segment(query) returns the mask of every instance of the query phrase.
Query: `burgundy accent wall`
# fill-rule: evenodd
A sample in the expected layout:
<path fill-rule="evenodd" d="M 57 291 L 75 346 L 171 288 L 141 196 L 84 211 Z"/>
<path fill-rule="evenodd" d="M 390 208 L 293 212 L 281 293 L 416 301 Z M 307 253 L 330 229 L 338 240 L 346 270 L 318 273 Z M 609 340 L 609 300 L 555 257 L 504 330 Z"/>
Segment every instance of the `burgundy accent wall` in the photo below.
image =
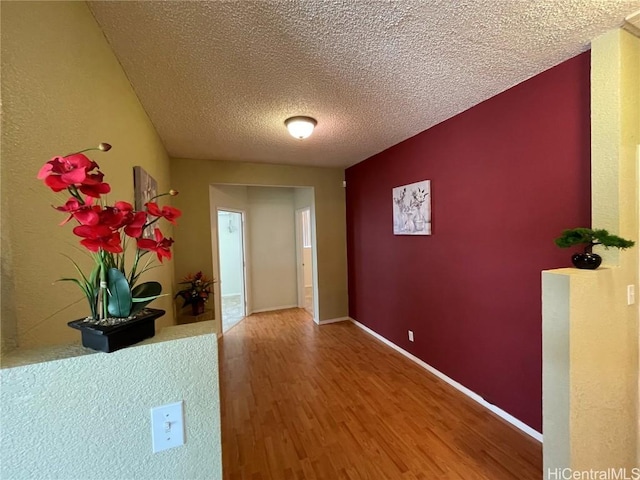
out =
<path fill-rule="evenodd" d="M 347 230 L 350 316 L 537 430 L 542 428 L 541 270 L 570 266 L 571 251 L 558 249 L 552 241 L 565 228 L 590 225 L 590 53 L 586 52 L 530 79 L 466 111 L 346 170 Z M 394 236 L 392 225 L 392 187 L 431 179 L 432 211 L 432 236 Z M 407 330 L 414 330 L 415 343 L 408 342 Z"/>

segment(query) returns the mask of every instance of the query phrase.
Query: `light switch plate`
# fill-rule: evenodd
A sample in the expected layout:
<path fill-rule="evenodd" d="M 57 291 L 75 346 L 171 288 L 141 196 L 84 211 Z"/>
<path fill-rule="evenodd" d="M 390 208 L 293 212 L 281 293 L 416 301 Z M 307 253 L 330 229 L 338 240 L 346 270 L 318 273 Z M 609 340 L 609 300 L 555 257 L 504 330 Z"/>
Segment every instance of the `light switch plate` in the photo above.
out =
<path fill-rule="evenodd" d="M 184 424 L 183 401 L 157 407 L 151 408 L 152 440 L 152 449 L 154 453 L 184 445 Z"/>

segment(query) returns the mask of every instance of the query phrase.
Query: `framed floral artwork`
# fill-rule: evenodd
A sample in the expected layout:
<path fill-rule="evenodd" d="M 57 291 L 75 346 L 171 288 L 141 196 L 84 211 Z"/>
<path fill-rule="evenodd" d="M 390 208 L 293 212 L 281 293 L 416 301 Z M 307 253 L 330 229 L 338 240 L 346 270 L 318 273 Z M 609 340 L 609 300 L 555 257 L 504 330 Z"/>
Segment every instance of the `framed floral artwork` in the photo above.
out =
<path fill-rule="evenodd" d="M 145 210 L 145 204 L 158 195 L 157 193 L 158 189 L 157 181 L 140 166 L 136 166 L 133 168 L 134 172 L 134 189 L 135 209 L 139 211 Z M 148 226 L 144 231 L 142 236 L 145 238 L 154 238 L 154 230 L 153 226 Z"/>
<path fill-rule="evenodd" d="M 393 231 L 394 235 L 431 235 L 431 201 L 430 180 L 426 180 L 393 188 L 392 194 L 393 200 Z"/>

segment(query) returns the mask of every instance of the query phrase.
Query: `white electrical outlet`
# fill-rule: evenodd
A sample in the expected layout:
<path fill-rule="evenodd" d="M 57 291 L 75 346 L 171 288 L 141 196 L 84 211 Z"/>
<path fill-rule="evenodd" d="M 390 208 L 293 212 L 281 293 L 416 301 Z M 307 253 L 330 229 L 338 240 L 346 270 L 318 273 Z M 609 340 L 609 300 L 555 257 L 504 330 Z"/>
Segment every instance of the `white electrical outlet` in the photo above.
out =
<path fill-rule="evenodd" d="M 413 331 L 409 330 L 408 331 L 408 338 L 410 342 L 414 342 L 414 335 Z"/>
<path fill-rule="evenodd" d="M 154 408 L 151 409 L 152 439 L 152 447 L 153 453 L 184 445 L 184 424 L 183 401 Z"/>
<path fill-rule="evenodd" d="M 627 288 L 627 305 L 633 305 L 635 302 L 635 285 L 628 285 Z"/>

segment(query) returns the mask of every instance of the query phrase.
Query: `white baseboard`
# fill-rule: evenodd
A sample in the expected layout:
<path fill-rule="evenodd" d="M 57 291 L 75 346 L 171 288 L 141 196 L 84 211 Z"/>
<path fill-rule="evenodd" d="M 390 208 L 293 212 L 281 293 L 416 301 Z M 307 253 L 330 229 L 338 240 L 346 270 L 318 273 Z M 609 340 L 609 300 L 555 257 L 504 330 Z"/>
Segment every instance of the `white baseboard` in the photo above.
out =
<path fill-rule="evenodd" d="M 268 312 L 293 308 L 299 308 L 297 304 L 292 304 L 290 305 L 285 305 L 273 307 L 271 307 L 263 309 L 255 309 L 251 311 L 251 314 L 256 313 Z"/>
<path fill-rule="evenodd" d="M 350 317 L 340 317 L 338 318 L 337 318 L 321 320 L 317 323 L 320 325 L 322 325 L 352 320 Z"/>
<path fill-rule="evenodd" d="M 449 384 L 481 405 L 522 431 L 540 442 L 543 442 L 543 435 L 515 417 L 496 406 L 488 402 L 479 395 L 469 389 L 436 369 L 412 354 L 408 352 L 354 319 L 349 318 L 355 325 L 411 360 L 428 371 Z M 341 321 L 340 318 L 335 321 Z"/>

